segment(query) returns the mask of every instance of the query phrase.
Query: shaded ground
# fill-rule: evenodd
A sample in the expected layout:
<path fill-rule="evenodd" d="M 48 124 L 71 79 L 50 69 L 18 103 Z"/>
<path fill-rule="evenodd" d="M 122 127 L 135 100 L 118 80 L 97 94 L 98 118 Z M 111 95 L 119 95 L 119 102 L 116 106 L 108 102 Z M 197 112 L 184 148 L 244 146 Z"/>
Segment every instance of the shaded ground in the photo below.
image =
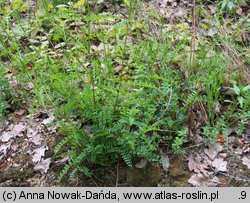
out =
<path fill-rule="evenodd" d="M 189 186 L 193 185 L 198 186 L 250 186 L 250 171 L 246 163 L 244 164 L 243 157 L 248 157 L 250 153 L 250 121 L 242 136 L 242 139 L 236 139 L 236 135 L 231 135 L 232 143 L 228 146 L 218 143 L 212 146 L 206 146 L 202 144 L 195 145 L 190 142 L 186 147 L 187 151 L 186 155 L 182 157 L 169 156 L 169 151 L 161 152 L 162 159 L 162 163 L 149 163 L 138 160 L 133 168 L 128 167 L 123 163 L 118 163 L 109 167 L 89 166 L 94 175 L 92 177 L 78 176 L 70 181 L 67 177 L 58 185 L 73 186 L 173 186 Z M 6 122 L 6 125 L 1 127 L 1 146 L 8 146 L 5 150 L 1 150 L 0 179 L 0 186 L 52 186 L 57 185 L 56 180 L 62 168 L 70 160 L 66 158 L 56 161 L 53 150 L 61 137 L 56 131 L 56 127 L 52 125 L 53 116 L 48 113 L 41 112 L 36 114 L 31 118 L 27 111 L 23 109 L 15 112 Z M 48 164 L 44 160 L 49 160 Z M 164 151 L 164 147 L 160 151 Z"/>
<path fill-rule="evenodd" d="M 54 116 L 49 112 L 38 112 L 33 115 L 26 109 L 20 109 L 7 117 L 6 121 L 0 128 L 0 186 L 54 186 L 56 185 L 69 186 L 173 186 L 250 186 L 250 122 L 246 125 L 246 129 L 241 135 L 237 135 L 238 126 L 232 127 L 228 141 L 221 141 L 212 145 L 208 145 L 204 143 L 201 137 L 194 136 L 192 141 L 185 144 L 186 154 L 182 157 L 173 156 L 169 150 L 167 144 L 162 144 L 159 150 L 160 151 L 162 163 L 147 163 L 137 159 L 133 168 L 128 167 L 123 163 L 118 163 L 109 167 L 89 166 L 94 175 L 92 177 L 78 176 L 70 181 L 67 177 L 59 184 L 55 181 L 59 174 L 65 164 L 69 161 L 68 157 L 58 160 L 54 153 L 54 149 L 63 136 L 59 134 L 56 127 L 53 122 Z M 149 7 L 156 6 L 165 16 L 166 23 L 174 23 L 178 21 L 185 21 L 184 17 L 190 12 L 189 1 L 147 1 L 145 6 Z M 99 9 L 114 11 L 119 10 L 119 4 L 118 8 L 107 5 L 103 5 Z M 121 11 L 126 13 L 126 10 Z"/>

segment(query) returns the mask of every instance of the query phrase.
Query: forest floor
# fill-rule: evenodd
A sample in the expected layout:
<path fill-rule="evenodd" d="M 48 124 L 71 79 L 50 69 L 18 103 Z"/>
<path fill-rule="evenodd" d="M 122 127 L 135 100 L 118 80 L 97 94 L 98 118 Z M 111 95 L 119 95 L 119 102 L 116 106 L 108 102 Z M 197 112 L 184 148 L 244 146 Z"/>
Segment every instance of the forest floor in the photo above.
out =
<path fill-rule="evenodd" d="M 173 187 L 186 186 L 220 186 L 224 187 L 239 186 L 250 186 L 250 121 L 249 116 L 245 123 L 244 128 L 239 135 L 240 126 L 236 123 L 228 127 L 227 132 L 227 141 L 221 131 L 218 135 L 216 142 L 207 143 L 203 140 L 202 133 L 194 133 L 190 140 L 186 139 L 182 146 L 185 152 L 182 156 L 177 156 L 171 152 L 169 141 L 163 141 L 159 143 L 158 152 L 161 158 L 161 162 L 150 162 L 143 158 L 137 158 L 133 159 L 133 167 L 127 166 L 124 162 L 120 161 L 116 162 L 104 167 L 97 164 L 87 164 L 93 175 L 89 177 L 82 175 L 77 175 L 71 179 L 63 178 L 61 182 L 56 181 L 63 168 L 70 160 L 69 156 L 62 157 L 57 160 L 54 150 L 58 144 L 63 138 L 64 134 L 58 130 L 58 126 L 54 123 L 55 117 L 51 108 L 41 109 L 35 109 L 26 103 L 25 105 L 17 108 L 10 105 L 9 110 L 10 113 L 6 115 L 0 126 L 0 186 L 115 186 L 161 186 Z M 190 13 L 192 13 L 192 8 L 189 1 L 180 1 L 170 0 L 160 1 L 150 0 L 144 2 L 143 6 L 145 11 L 153 8 L 164 16 L 164 23 L 172 25 L 189 24 L 191 30 L 190 19 Z M 125 6 L 108 4 L 99 4 L 99 9 L 108 12 L 122 14 L 127 14 L 127 10 Z M 247 15 L 249 8 L 239 6 L 236 10 L 236 15 L 241 16 Z M 15 80 L 15 72 L 10 69 L 7 76 L 11 84 L 19 83 Z M 215 8 L 212 4 L 206 4 L 205 7 L 212 16 Z M 27 83 L 27 89 L 31 90 L 34 88 L 32 82 Z M 209 33 L 210 37 L 215 36 L 214 30 L 210 28 Z M 245 84 L 249 84 L 246 77 Z M 2 57 L 3 61 L 8 60 Z M 187 125 L 185 129 L 191 127 Z"/>
<path fill-rule="evenodd" d="M 94 175 L 92 177 L 78 176 L 71 180 L 66 179 L 60 184 L 56 183 L 56 178 L 59 174 L 63 166 L 69 159 L 69 157 L 65 157 L 60 160 L 53 161 L 54 149 L 61 138 L 61 135 L 57 133 L 57 127 L 49 124 L 53 121 L 53 117 L 49 113 L 39 112 L 32 117 L 28 113 L 28 109 L 21 109 L 14 112 L 7 120 L 8 125 L 0 129 L 2 134 L 1 138 L 2 142 L 1 148 L 2 152 L 0 169 L 1 173 L 0 180 L 0 186 L 86 186 L 104 186 L 108 187 L 121 186 L 145 186 L 152 187 L 156 186 L 179 187 L 187 187 L 191 185 L 198 186 L 220 186 L 224 187 L 237 186 L 250 186 L 250 178 L 249 162 L 243 160 L 250 154 L 250 121 L 248 124 L 240 140 L 236 138 L 237 125 L 233 128 L 230 138 L 233 142 L 228 146 L 218 143 L 204 147 L 203 143 L 197 144 L 187 144 L 186 149 L 186 154 L 182 157 L 177 158 L 169 152 L 164 144 L 160 147 L 162 159 L 162 163 L 149 163 L 144 159 L 135 162 L 135 166 L 131 168 L 122 163 L 118 163 L 109 167 L 91 166 Z"/>

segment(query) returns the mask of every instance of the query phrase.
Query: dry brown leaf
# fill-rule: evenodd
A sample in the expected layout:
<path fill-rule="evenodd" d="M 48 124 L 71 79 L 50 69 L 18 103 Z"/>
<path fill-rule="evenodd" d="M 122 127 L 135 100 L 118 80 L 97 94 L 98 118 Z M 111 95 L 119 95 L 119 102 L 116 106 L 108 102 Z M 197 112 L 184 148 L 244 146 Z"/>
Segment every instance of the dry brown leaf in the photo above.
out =
<path fill-rule="evenodd" d="M 23 135 L 19 135 L 27 129 L 26 124 L 22 123 L 18 123 L 20 124 L 15 125 L 13 129 L 12 128 L 11 133 L 15 139 L 16 136 L 21 136 Z"/>
<path fill-rule="evenodd" d="M 27 137 L 30 138 L 34 137 L 38 132 L 38 131 L 31 128 L 28 128 L 27 131 Z"/>
<path fill-rule="evenodd" d="M 164 171 L 167 172 L 168 172 L 169 167 L 170 165 L 170 161 L 167 155 L 163 154 L 162 153 L 161 158 L 162 166 Z"/>
<path fill-rule="evenodd" d="M 35 144 L 36 145 L 40 145 L 41 143 L 41 134 L 37 132 L 39 131 L 35 130 L 34 130 L 30 128 L 27 130 L 27 135 L 29 142 L 31 142 Z"/>
<path fill-rule="evenodd" d="M 40 145 L 41 143 L 41 135 L 42 134 L 38 133 L 33 137 L 32 138 L 31 140 L 30 138 L 30 142 L 34 143 L 36 145 Z"/>
<path fill-rule="evenodd" d="M 11 146 L 12 152 L 17 152 L 20 148 L 19 144 L 16 143 Z"/>
<path fill-rule="evenodd" d="M 45 151 L 49 148 L 46 146 L 42 146 L 42 147 L 35 149 L 32 153 L 32 161 L 33 163 L 37 163 L 40 162 L 41 158 L 45 155 Z"/>
<path fill-rule="evenodd" d="M 177 9 L 175 9 L 174 16 L 179 17 L 184 17 L 187 13 L 185 8 L 181 7 L 177 7 Z"/>
<path fill-rule="evenodd" d="M 2 162 L 5 157 L 6 157 L 8 152 L 10 149 L 11 144 L 7 143 L 8 144 L 2 144 L 0 147 L 0 164 Z"/>
<path fill-rule="evenodd" d="M 192 178 L 189 178 L 188 183 L 189 183 L 196 187 L 208 187 L 208 186 L 212 187 L 216 186 L 220 182 L 218 178 L 216 177 L 212 178 L 214 179 L 210 179 L 210 178 L 205 176 L 202 174 L 194 174 L 190 177 Z"/>
<path fill-rule="evenodd" d="M 136 168 L 140 168 L 141 169 L 146 167 L 148 162 L 146 159 L 141 159 L 140 162 L 136 163 L 135 166 Z"/>
<path fill-rule="evenodd" d="M 19 124 L 12 126 L 14 125 L 10 126 L 10 129 L 12 130 L 4 132 L 1 137 L 2 138 L 0 138 L 2 142 L 7 142 L 11 139 L 13 138 L 14 139 L 18 136 L 20 137 L 24 134 L 20 134 L 23 132 L 27 129 L 26 125 L 23 123 L 19 123 Z"/>
<path fill-rule="evenodd" d="M 1 138 L 0 138 L 2 142 L 7 142 L 14 136 L 9 132 L 11 131 L 6 131 L 8 132 L 3 132 Z"/>
<path fill-rule="evenodd" d="M 195 143 L 196 145 L 197 143 L 197 145 L 203 142 L 203 140 L 202 135 L 201 137 L 198 133 L 196 136 L 195 134 L 195 141 L 194 139 Z"/>
<path fill-rule="evenodd" d="M 17 116 L 22 116 L 26 113 L 26 109 L 21 109 L 19 110 L 14 112 L 14 114 L 19 115 Z"/>
<path fill-rule="evenodd" d="M 245 157 L 242 158 L 242 163 L 247 166 L 248 169 L 250 169 L 250 159 L 245 156 Z"/>
<path fill-rule="evenodd" d="M 191 154 L 188 158 L 188 167 L 190 171 L 192 171 L 196 170 L 197 166 L 196 168 L 197 163 L 196 162 L 193 154 Z"/>
<path fill-rule="evenodd" d="M 225 160 L 222 158 L 217 158 L 212 162 L 212 166 L 215 168 L 216 168 L 217 171 L 226 172 L 227 170 L 227 161 L 223 161 Z"/>
<path fill-rule="evenodd" d="M 189 170 L 192 171 L 196 172 L 197 173 L 202 173 L 206 176 L 208 176 L 208 172 L 206 170 L 208 167 L 207 163 L 204 161 L 203 157 L 199 155 L 195 156 L 192 154 L 191 154 L 188 159 L 189 160 L 188 165 Z"/>
<path fill-rule="evenodd" d="M 55 117 L 52 115 L 49 116 L 49 117 L 43 120 L 42 124 L 46 125 L 52 123 L 54 121 Z"/>
<path fill-rule="evenodd" d="M 212 160 L 214 160 L 218 153 L 222 151 L 223 150 L 223 146 L 219 143 L 214 143 L 216 144 L 209 144 L 208 148 L 209 146 L 209 148 L 204 150 L 205 154 Z"/>
<path fill-rule="evenodd" d="M 221 143 L 222 143 L 226 141 L 223 134 L 220 132 L 217 136 L 217 141 Z"/>
<path fill-rule="evenodd" d="M 250 152 L 250 145 L 247 146 L 243 148 L 243 153 L 246 154 Z"/>
<path fill-rule="evenodd" d="M 210 159 L 206 154 L 202 154 L 202 158 L 203 158 L 205 163 L 209 166 L 213 165 L 212 164 L 212 161 Z"/>
<path fill-rule="evenodd" d="M 42 174 L 47 173 L 48 170 L 51 162 L 51 158 L 46 158 L 48 159 L 42 160 L 38 163 L 35 165 L 34 170 L 37 171 L 41 172 Z"/>

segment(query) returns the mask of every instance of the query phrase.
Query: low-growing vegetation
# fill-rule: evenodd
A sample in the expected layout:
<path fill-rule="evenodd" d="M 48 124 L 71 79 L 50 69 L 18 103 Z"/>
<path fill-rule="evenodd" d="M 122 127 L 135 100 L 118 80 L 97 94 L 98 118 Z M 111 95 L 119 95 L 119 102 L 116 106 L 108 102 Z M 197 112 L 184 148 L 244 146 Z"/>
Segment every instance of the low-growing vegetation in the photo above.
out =
<path fill-rule="evenodd" d="M 8 79 L 11 85 L 12 91 L 19 95 L 19 103 L 28 107 L 32 113 L 38 109 L 51 110 L 55 117 L 53 125 L 57 125 L 59 133 L 64 136 L 54 148 L 55 160 L 69 155 L 70 161 L 62 170 L 57 180 L 61 180 L 66 174 L 72 177 L 80 172 L 91 177 L 90 165 L 107 166 L 122 160 L 129 166 L 133 166 L 133 160 L 144 158 L 151 162 L 160 162 L 160 145 L 165 145 L 175 156 L 184 156 L 185 150 L 184 143 L 194 143 L 197 135 L 202 135 L 204 144 L 219 142 L 230 144 L 230 127 L 236 124 L 240 125 L 236 135 L 241 136 L 250 117 L 249 52 L 249 14 L 244 15 L 239 1 L 223 0 L 211 4 L 207 1 L 191 1 L 189 7 L 171 20 L 165 17 L 162 12 L 140 0 L 109 1 L 111 2 L 81 0 L 77 1 L 59 0 L 9 0 L 0 2 L 0 55 L 1 59 L 0 82 L 0 119 L 4 118 L 10 97 Z M 120 11 L 109 10 L 107 5 L 119 6 Z M 196 104 L 200 105 L 194 110 Z M 6 75 L 10 76 L 7 80 Z"/>

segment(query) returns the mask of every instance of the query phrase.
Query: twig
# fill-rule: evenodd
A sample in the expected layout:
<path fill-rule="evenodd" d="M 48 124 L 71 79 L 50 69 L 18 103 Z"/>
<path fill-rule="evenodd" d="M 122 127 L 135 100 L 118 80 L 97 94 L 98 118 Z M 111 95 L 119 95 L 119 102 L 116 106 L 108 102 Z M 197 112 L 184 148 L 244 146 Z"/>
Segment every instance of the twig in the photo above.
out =
<path fill-rule="evenodd" d="M 169 100 L 163 113 L 163 115 L 166 113 L 170 105 L 172 98 L 172 86 L 170 89 L 170 95 Z"/>
<path fill-rule="evenodd" d="M 99 186 L 92 177 L 91 175 L 90 177 L 91 179 L 96 186 L 96 187 L 100 187 Z"/>
<path fill-rule="evenodd" d="M 248 179 L 243 177 L 239 177 L 232 175 L 221 172 L 216 170 L 211 166 L 210 165 L 210 169 L 216 174 L 220 174 L 226 177 L 229 177 L 230 179 L 231 180 L 227 183 L 228 185 L 231 181 L 233 179 L 237 181 L 241 181 L 250 183 L 250 179 Z"/>
<path fill-rule="evenodd" d="M 228 174 L 223 173 L 221 172 L 217 172 L 217 173 L 225 176 L 238 181 L 241 181 L 250 183 L 250 179 L 239 177 Z"/>
<path fill-rule="evenodd" d="M 116 186 L 114 187 L 118 187 L 119 183 L 119 160 L 117 164 L 117 168 L 116 181 Z"/>

